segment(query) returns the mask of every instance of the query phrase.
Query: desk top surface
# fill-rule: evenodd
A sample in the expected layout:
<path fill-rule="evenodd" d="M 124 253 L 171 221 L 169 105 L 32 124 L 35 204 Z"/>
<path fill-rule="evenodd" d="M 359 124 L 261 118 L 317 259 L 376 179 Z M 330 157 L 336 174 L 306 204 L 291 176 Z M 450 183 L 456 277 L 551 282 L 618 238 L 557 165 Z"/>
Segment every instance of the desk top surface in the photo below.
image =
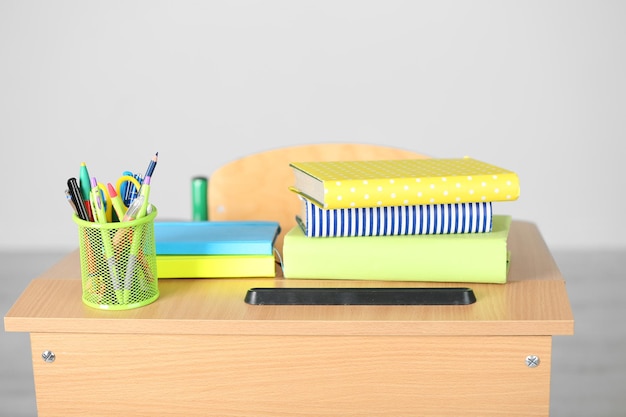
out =
<path fill-rule="evenodd" d="M 574 321 L 564 280 L 536 226 L 529 222 L 513 221 L 508 242 L 511 258 L 507 284 L 462 284 L 474 290 L 477 301 L 471 305 L 437 306 L 276 306 L 248 304 L 243 300 L 249 288 L 260 287 L 459 287 L 458 283 L 346 281 L 331 280 L 290 280 L 282 278 L 164 279 L 159 281 L 160 297 L 150 305 L 127 311 L 103 311 L 86 306 L 82 301 L 78 251 L 71 253 L 37 279 L 32 281 L 4 318 L 6 331 L 41 333 L 51 332 L 90 333 L 255 335 L 437 335 L 445 336 L 472 335 L 572 335 L 574 330 Z"/>

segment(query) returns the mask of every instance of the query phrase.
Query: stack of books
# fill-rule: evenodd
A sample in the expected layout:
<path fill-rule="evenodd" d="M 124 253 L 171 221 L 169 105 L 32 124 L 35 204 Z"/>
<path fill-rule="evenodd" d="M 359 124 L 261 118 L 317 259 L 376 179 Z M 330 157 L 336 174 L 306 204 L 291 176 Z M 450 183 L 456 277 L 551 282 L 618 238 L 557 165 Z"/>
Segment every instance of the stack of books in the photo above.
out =
<path fill-rule="evenodd" d="M 515 201 L 519 196 L 519 178 L 514 172 L 472 158 L 359 161 L 291 162 L 296 182 L 291 188 L 302 200 L 302 212 L 297 218 L 298 224 L 285 235 L 283 246 L 283 270 L 285 278 L 471 282 L 505 283 L 507 274 L 509 255 L 507 239 L 511 221 L 511 216 L 493 214 L 493 202 Z"/>
<path fill-rule="evenodd" d="M 157 274 L 159 278 L 225 278 L 248 277 L 274 277 L 276 269 L 274 250 L 275 240 L 280 230 L 279 223 L 271 221 L 194 221 L 192 222 L 155 222 L 154 226 L 156 254 Z"/>

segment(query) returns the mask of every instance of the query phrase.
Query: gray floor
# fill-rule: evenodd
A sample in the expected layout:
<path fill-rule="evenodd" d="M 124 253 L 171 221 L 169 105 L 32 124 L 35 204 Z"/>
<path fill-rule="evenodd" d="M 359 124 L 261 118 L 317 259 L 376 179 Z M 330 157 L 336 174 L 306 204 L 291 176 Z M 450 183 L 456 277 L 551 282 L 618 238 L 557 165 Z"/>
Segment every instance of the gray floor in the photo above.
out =
<path fill-rule="evenodd" d="M 622 263 L 626 256 L 626 251 L 615 252 L 599 251 L 588 252 L 578 251 L 555 251 L 554 256 L 566 280 L 576 323 L 574 336 L 554 336 L 551 399 L 551 417 L 609 417 L 626 416 L 626 300 L 625 296 L 626 286 Z M 0 335 L 0 417 L 36 417 L 36 406 L 28 335 L 20 333 L 6 333 L 3 326 Z M 30 280 L 56 262 L 63 254 L 14 254 L 0 253 L 0 311 L 3 317 Z"/>

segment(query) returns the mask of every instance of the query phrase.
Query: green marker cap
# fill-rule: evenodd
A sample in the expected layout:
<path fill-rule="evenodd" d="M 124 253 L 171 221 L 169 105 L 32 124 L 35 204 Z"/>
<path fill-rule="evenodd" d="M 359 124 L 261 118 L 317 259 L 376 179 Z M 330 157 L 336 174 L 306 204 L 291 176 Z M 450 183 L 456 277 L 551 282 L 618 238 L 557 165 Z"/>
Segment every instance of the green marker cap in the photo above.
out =
<path fill-rule="evenodd" d="M 193 221 L 208 221 L 208 202 L 207 193 L 208 179 L 205 177 L 196 177 L 192 179 L 192 217 Z"/>

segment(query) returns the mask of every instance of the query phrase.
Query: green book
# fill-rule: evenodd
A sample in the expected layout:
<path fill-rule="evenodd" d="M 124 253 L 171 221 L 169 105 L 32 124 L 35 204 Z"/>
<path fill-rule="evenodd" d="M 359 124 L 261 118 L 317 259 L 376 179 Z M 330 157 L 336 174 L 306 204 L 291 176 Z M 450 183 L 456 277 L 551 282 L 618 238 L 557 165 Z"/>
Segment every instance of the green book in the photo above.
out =
<path fill-rule="evenodd" d="M 510 216 L 494 215 L 492 232 L 486 233 L 427 235 L 372 236 L 309 238 L 298 225 L 293 228 L 285 235 L 283 246 L 283 272 L 286 279 L 330 279 L 363 280 L 415 281 L 485 283 L 506 283 L 509 255 L 507 240 L 512 218 Z"/>

